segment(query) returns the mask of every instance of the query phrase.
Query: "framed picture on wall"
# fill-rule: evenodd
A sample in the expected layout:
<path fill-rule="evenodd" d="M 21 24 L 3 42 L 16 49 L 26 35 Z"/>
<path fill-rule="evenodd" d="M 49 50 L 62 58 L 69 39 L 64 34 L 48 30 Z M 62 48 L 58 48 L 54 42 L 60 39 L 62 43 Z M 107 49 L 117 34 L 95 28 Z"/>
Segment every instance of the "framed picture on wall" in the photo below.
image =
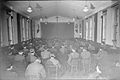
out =
<path fill-rule="evenodd" d="M 79 25 L 76 21 L 74 24 L 74 38 L 79 38 Z"/>

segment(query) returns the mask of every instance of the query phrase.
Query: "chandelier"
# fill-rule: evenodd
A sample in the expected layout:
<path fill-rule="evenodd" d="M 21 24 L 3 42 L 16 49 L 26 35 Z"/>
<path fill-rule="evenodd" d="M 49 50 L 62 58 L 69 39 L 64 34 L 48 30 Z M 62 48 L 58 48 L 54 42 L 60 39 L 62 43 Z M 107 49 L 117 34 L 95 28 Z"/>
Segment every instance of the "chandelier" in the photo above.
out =
<path fill-rule="evenodd" d="M 95 7 L 92 3 L 88 4 L 91 6 L 89 7 L 87 4 L 87 0 L 83 9 L 84 12 L 88 12 L 90 8 L 91 10 L 92 8 L 92 10 L 96 8 Z"/>
<path fill-rule="evenodd" d="M 31 13 L 33 10 L 32 5 L 31 7 L 30 3 L 29 1 L 29 5 L 27 9 L 27 12 Z"/>

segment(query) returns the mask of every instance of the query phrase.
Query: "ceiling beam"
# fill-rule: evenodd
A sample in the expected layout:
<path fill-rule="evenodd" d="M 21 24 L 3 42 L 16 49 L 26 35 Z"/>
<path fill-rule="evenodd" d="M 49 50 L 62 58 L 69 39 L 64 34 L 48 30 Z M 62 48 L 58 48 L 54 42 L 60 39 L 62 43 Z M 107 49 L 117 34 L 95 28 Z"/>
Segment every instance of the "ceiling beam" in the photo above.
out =
<path fill-rule="evenodd" d="M 118 0 L 2 0 L 5 1 L 120 1 Z"/>

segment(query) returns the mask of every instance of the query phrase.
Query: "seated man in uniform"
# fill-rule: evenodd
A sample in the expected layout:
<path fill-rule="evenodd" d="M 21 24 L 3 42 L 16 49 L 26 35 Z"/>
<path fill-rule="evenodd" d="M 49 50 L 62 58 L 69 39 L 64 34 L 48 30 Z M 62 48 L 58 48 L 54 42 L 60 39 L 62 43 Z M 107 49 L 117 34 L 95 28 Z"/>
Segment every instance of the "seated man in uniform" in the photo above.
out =
<path fill-rule="evenodd" d="M 77 71 L 79 59 L 79 53 L 78 53 L 73 49 L 72 48 L 72 53 L 69 54 L 68 57 L 69 55 L 68 61 L 67 61 L 70 66 L 71 66 L 71 71 L 70 69 L 71 73 Z"/>
<path fill-rule="evenodd" d="M 8 55 L 15 55 L 19 52 L 15 49 L 14 45 L 11 45 L 9 48 L 10 50 Z"/>
<path fill-rule="evenodd" d="M 25 76 L 26 80 L 42 80 L 46 78 L 46 72 L 44 67 L 41 63 L 41 60 L 40 59 L 36 59 L 34 62 L 28 65 L 25 72 Z"/>
<path fill-rule="evenodd" d="M 42 45 L 39 49 L 39 51 L 44 51 L 44 49 L 45 45 Z"/>
<path fill-rule="evenodd" d="M 85 74 L 90 72 L 91 59 L 91 53 L 85 49 L 83 47 L 83 52 L 81 54 L 83 67 L 83 70 Z"/>
<path fill-rule="evenodd" d="M 30 53 L 28 53 L 28 57 L 27 55 L 26 60 L 28 64 L 34 62 L 35 59 L 37 59 L 36 55 L 35 57 L 35 53 L 34 49 L 30 49 Z"/>
<path fill-rule="evenodd" d="M 49 61 L 53 63 L 52 64 L 59 68 L 61 68 L 61 66 L 60 62 L 56 59 L 55 60 L 55 55 L 54 54 L 50 54 L 50 58 Z"/>
<path fill-rule="evenodd" d="M 70 64 L 72 59 L 75 58 L 79 58 L 79 53 L 78 53 L 73 49 L 72 48 L 72 53 L 69 54 L 68 64 Z"/>
<path fill-rule="evenodd" d="M 25 48 L 24 46 L 23 51 L 25 55 L 26 56 L 29 51 L 26 46 Z"/>
<path fill-rule="evenodd" d="M 47 49 L 45 50 L 42 52 L 41 51 L 41 55 L 42 59 L 46 59 L 49 58 L 50 54 L 50 53 Z"/>
<path fill-rule="evenodd" d="M 62 45 L 60 49 L 59 49 L 62 54 L 65 54 L 66 50 L 65 46 L 63 44 L 63 47 Z"/>
<path fill-rule="evenodd" d="M 18 61 L 22 62 L 26 59 L 25 58 L 22 51 L 18 52 L 18 56 L 17 54 L 14 59 L 16 60 L 14 61 Z"/>
<path fill-rule="evenodd" d="M 42 52 L 41 53 L 42 61 L 44 65 L 46 62 L 50 57 L 51 52 L 47 51 L 49 50 L 47 49 Z"/>

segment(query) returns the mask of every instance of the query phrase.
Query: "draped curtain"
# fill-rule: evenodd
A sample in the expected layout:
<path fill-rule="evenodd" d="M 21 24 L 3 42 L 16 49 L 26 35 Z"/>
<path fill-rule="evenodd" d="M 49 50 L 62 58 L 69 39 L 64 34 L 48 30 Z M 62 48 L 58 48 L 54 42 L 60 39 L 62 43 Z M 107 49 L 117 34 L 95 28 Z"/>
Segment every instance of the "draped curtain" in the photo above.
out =
<path fill-rule="evenodd" d="M 98 11 L 97 18 L 97 42 L 100 43 L 101 43 L 101 24 L 102 20 L 101 19 L 102 11 L 100 11 L 99 13 Z"/>
<path fill-rule="evenodd" d="M 116 46 L 120 47 L 120 34 L 119 30 L 120 32 L 119 23 L 119 10 L 118 6 L 117 6 L 113 8 L 114 14 L 114 27 L 113 25 L 114 29 L 113 40 L 115 40 L 117 44 Z"/>
<path fill-rule="evenodd" d="M 108 8 L 107 11 L 106 20 L 107 18 L 106 23 L 106 44 L 113 45 L 113 41 L 112 41 L 114 38 L 113 34 L 114 36 L 114 9 L 112 8 Z"/>
<path fill-rule="evenodd" d="M 30 25 L 31 21 L 32 20 L 28 20 L 28 39 L 31 39 L 31 32 L 32 34 L 31 29 L 31 23 Z"/>
<path fill-rule="evenodd" d="M 13 35 L 13 24 L 12 26 L 13 20 L 13 12 L 8 12 L 9 17 L 7 19 L 8 31 L 8 39 L 9 45 L 14 44 Z"/>
<path fill-rule="evenodd" d="M 106 27 L 107 25 L 106 24 L 107 20 L 106 22 L 107 18 L 107 10 L 106 10 L 102 12 L 101 21 L 102 21 L 101 24 L 101 42 L 106 42 Z"/>
<path fill-rule="evenodd" d="M 30 28 L 31 24 L 30 26 L 30 20 L 24 17 L 21 17 L 20 23 L 21 27 L 20 25 L 21 31 L 21 41 L 25 41 L 29 39 L 31 39 L 31 26 Z"/>
<path fill-rule="evenodd" d="M 86 40 L 90 39 L 89 38 L 89 25 L 88 20 L 85 21 L 86 33 Z"/>

